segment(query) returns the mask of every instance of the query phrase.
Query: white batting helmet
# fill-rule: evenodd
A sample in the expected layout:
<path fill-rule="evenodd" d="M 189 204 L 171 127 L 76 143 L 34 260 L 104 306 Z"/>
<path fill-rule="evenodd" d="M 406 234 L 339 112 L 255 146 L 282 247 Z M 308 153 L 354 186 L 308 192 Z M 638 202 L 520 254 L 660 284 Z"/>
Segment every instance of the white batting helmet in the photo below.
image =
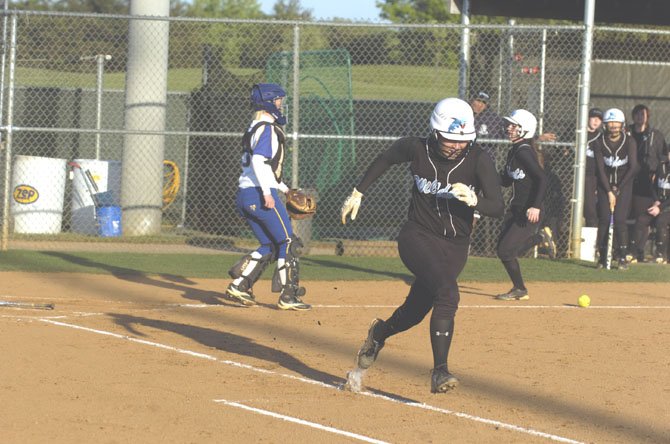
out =
<path fill-rule="evenodd" d="M 530 139 L 534 137 L 537 125 L 537 121 L 534 115 L 528 111 L 523 109 L 517 109 L 512 111 L 509 116 L 504 117 L 504 120 L 519 127 L 518 132 L 519 137 L 525 139 Z"/>
<path fill-rule="evenodd" d="M 457 98 L 446 98 L 437 103 L 431 116 L 430 123 L 432 129 L 438 132 L 446 139 L 458 141 L 473 141 L 476 137 L 476 133 L 474 125 L 474 117 L 473 110 L 467 102 Z"/>
<path fill-rule="evenodd" d="M 612 122 L 618 122 L 625 123 L 625 116 L 622 110 L 615 108 L 610 108 L 605 111 L 603 119 L 603 123 Z"/>

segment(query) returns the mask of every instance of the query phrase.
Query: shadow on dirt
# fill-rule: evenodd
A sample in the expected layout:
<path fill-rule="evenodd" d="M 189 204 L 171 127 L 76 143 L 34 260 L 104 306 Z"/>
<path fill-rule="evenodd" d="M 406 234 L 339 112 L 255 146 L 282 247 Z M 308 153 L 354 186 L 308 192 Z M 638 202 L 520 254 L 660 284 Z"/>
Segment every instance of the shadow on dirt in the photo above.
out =
<path fill-rule="evenodd" d="M 163 280 L 149 276 L 145 273 L 129 268 L 115 266 L 98 262 L 66 253 L 49 251 L 43 254 L 59 258 L 81 266 L 105 270 L 118 279 L 144 285 L 149 285 L 161 288 L 183 292 L 182 296 L 186 299 L 200 302 L 200 303 L 212 305 L 228 305 L 237 307 L 239 304 L 233 303 L 229 303 L 223 299 L 223 288 L 221 292 L 202 290 L 194 287 L 197 283 L 183 276 L 168 274 L 157 274 Z"/>
<path fill-rule="evenodd" d="M 117 325 L 121 326 L 135 336 L 147 336 L 138 327 L 148 327 L 174 333 L 191 339 L 205 346 L 226 352 L 262 360 L 280 365 L 303 376 L 326 384 L 335 385 L 345 383 L 343 378 L 327 373 L 310 367 L 286 352 L 254 342 L 252 339 L 232 333 L 201 327 L 174 322 L 127 315 L 110 313 L 109 315 Z"/>

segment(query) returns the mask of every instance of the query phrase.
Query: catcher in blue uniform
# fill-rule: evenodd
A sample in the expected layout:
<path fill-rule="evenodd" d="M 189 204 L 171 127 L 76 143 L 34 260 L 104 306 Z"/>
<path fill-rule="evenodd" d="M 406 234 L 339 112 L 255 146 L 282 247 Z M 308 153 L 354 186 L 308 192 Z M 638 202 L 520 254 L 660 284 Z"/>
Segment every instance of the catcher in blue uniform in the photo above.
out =
<path fill-rule="evenodd" d="M 276 260 L 277 265 L 272 282 L 272 290 L 279 293 L 278 308 L 285 310 L 308 310 L 312 307 L 300 299 L 307 292 L 299 283 L 299 259 L 302 243 L 293 233 L 291 222 L 285 205 L 280 198 L 279 192 L 286 194 L 289 190 L 282 180 L 282 165 L 285 153 L 284 147 L 286 138 L 282 126 L 286 124 L 286 119 L 281 110 L 286 93 L 280 85 L 269 83 L 263 83 L 252 86 L 251 101 L 255 112 L 251 123 L 242 140 L 243 150 L 241 162 L 242 168 L 236 202 L 238 211 L 246 220 L 260 244 L 256 250 L 242 257 L 229 271 L 232 281 L 226 291 L 226 296 L 246 306 L 256 305 L 256 300 L 252 288 L 267 266 Z"/>

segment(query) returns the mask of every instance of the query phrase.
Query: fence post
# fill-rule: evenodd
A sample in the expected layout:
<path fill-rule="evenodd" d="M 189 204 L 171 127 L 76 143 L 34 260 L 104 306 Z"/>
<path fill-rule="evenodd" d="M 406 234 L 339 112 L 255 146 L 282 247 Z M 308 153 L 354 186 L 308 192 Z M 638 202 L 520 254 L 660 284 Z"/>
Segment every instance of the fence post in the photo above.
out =
<path fill-rule="evenodd" d="M 581 235 L 585 181 L 585 173 L 586 151 L 588 139 L 587 127 L 588 117 L 588 108 L 590 99 L 591 69 L 595 0 L 586 0 L 584 21 L 585 25 L 582 59 L 582 68 L 579 98 L 579 104 L 577 128 L 577 150 L 575 158 L 575 183 L 573 200 L 571 231 L 571 247 L 568 253 L 573 258 L 579 257 L 581 246 Z"/>
<path fill-rule="evenodd" d="M 2 238 L 0 241 L 0 250 L 5 251 L 8 249 L 10 203 L 11 185 L 11 169 L 12 147 L 13 120 L 14 106 L 14 84 L 15 76 L 16 54 L 17 16 L 13 14 L 11 24 L 11 34 L 9 64 L 9 78 L 8 93 L 7 116 L 5 148 L 5 163 L 4 167 L 5 171 L 3 204 L 2 225 Z"/>
<path fill-rule="evenodd" d="M 291 125 L 293 130 L 292 135 L 292 174 L 291 187 L 295 188 L 299 188 L 299 141 L 298 137 L 299 129 L 299 114 L 300 108 L 299 104 L 300 86 L 300 71 L 299 67 L 300 59 L 299 53 L 300 49 L 299 35 L 300 31 L 299 25 L 295 25 L 294 28 L 293 66 L 293 76 L 292 81 L 293 85 L 292 112 L 292 123 Z"/>
<path fill-rule="evenodd" d="M 467 101 L 469 99 L 468 88 L 468 76 L 470 65 L 470 9 L 469 0 L 463 0 L 462 4 L 461 19 L 461 23 L 463 26 L 461 32 L 461 48 L 459 74 L 459 97 L 462 99 Z"/>

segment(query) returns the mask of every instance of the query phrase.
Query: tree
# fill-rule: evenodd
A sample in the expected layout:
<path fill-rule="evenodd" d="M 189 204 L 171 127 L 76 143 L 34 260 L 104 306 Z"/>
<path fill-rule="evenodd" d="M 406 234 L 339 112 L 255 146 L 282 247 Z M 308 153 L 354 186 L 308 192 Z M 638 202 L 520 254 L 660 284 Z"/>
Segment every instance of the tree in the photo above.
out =
<path fill-rule="evenodd" d="M 260 19 L 265 17 L 257 0 L 194 0 L 192 5 L 188 12 L 188 16 L 212 18 L 225 18 L 248 19 Z"/>
<path fill-rule="evenodd" d="M 380 17 L 395 23 L 460 23 L 460 16 L 449 14 L 446 8 L 446 2 L 443 0 L 385 0 L 383 1 L 377 1 L 376 5 L 381 9 Z"/>
<path fill-rule="evenodd" d="M 129 2 L 125 0 L 52 0 L 53 10 L 68 12 L 85 12 L 107 14 L 128 14 L 129 10 Z"/>
<path fill-rule="evenodd" d="M 21 0 L 9 2 L 9 9 L 24 10 L 33 10 L 37 11 L 50 10 L 52 6 L 50 0 Z"/>
<path fill-rule="evenodd" d="M 302 20 L 309 21 L 313 18 L 311 9 L 304 9 L 301 5 L 300 0 L 278 0 L 273 7 L 274 13 L 274 18 L 284 20 Z"/>

